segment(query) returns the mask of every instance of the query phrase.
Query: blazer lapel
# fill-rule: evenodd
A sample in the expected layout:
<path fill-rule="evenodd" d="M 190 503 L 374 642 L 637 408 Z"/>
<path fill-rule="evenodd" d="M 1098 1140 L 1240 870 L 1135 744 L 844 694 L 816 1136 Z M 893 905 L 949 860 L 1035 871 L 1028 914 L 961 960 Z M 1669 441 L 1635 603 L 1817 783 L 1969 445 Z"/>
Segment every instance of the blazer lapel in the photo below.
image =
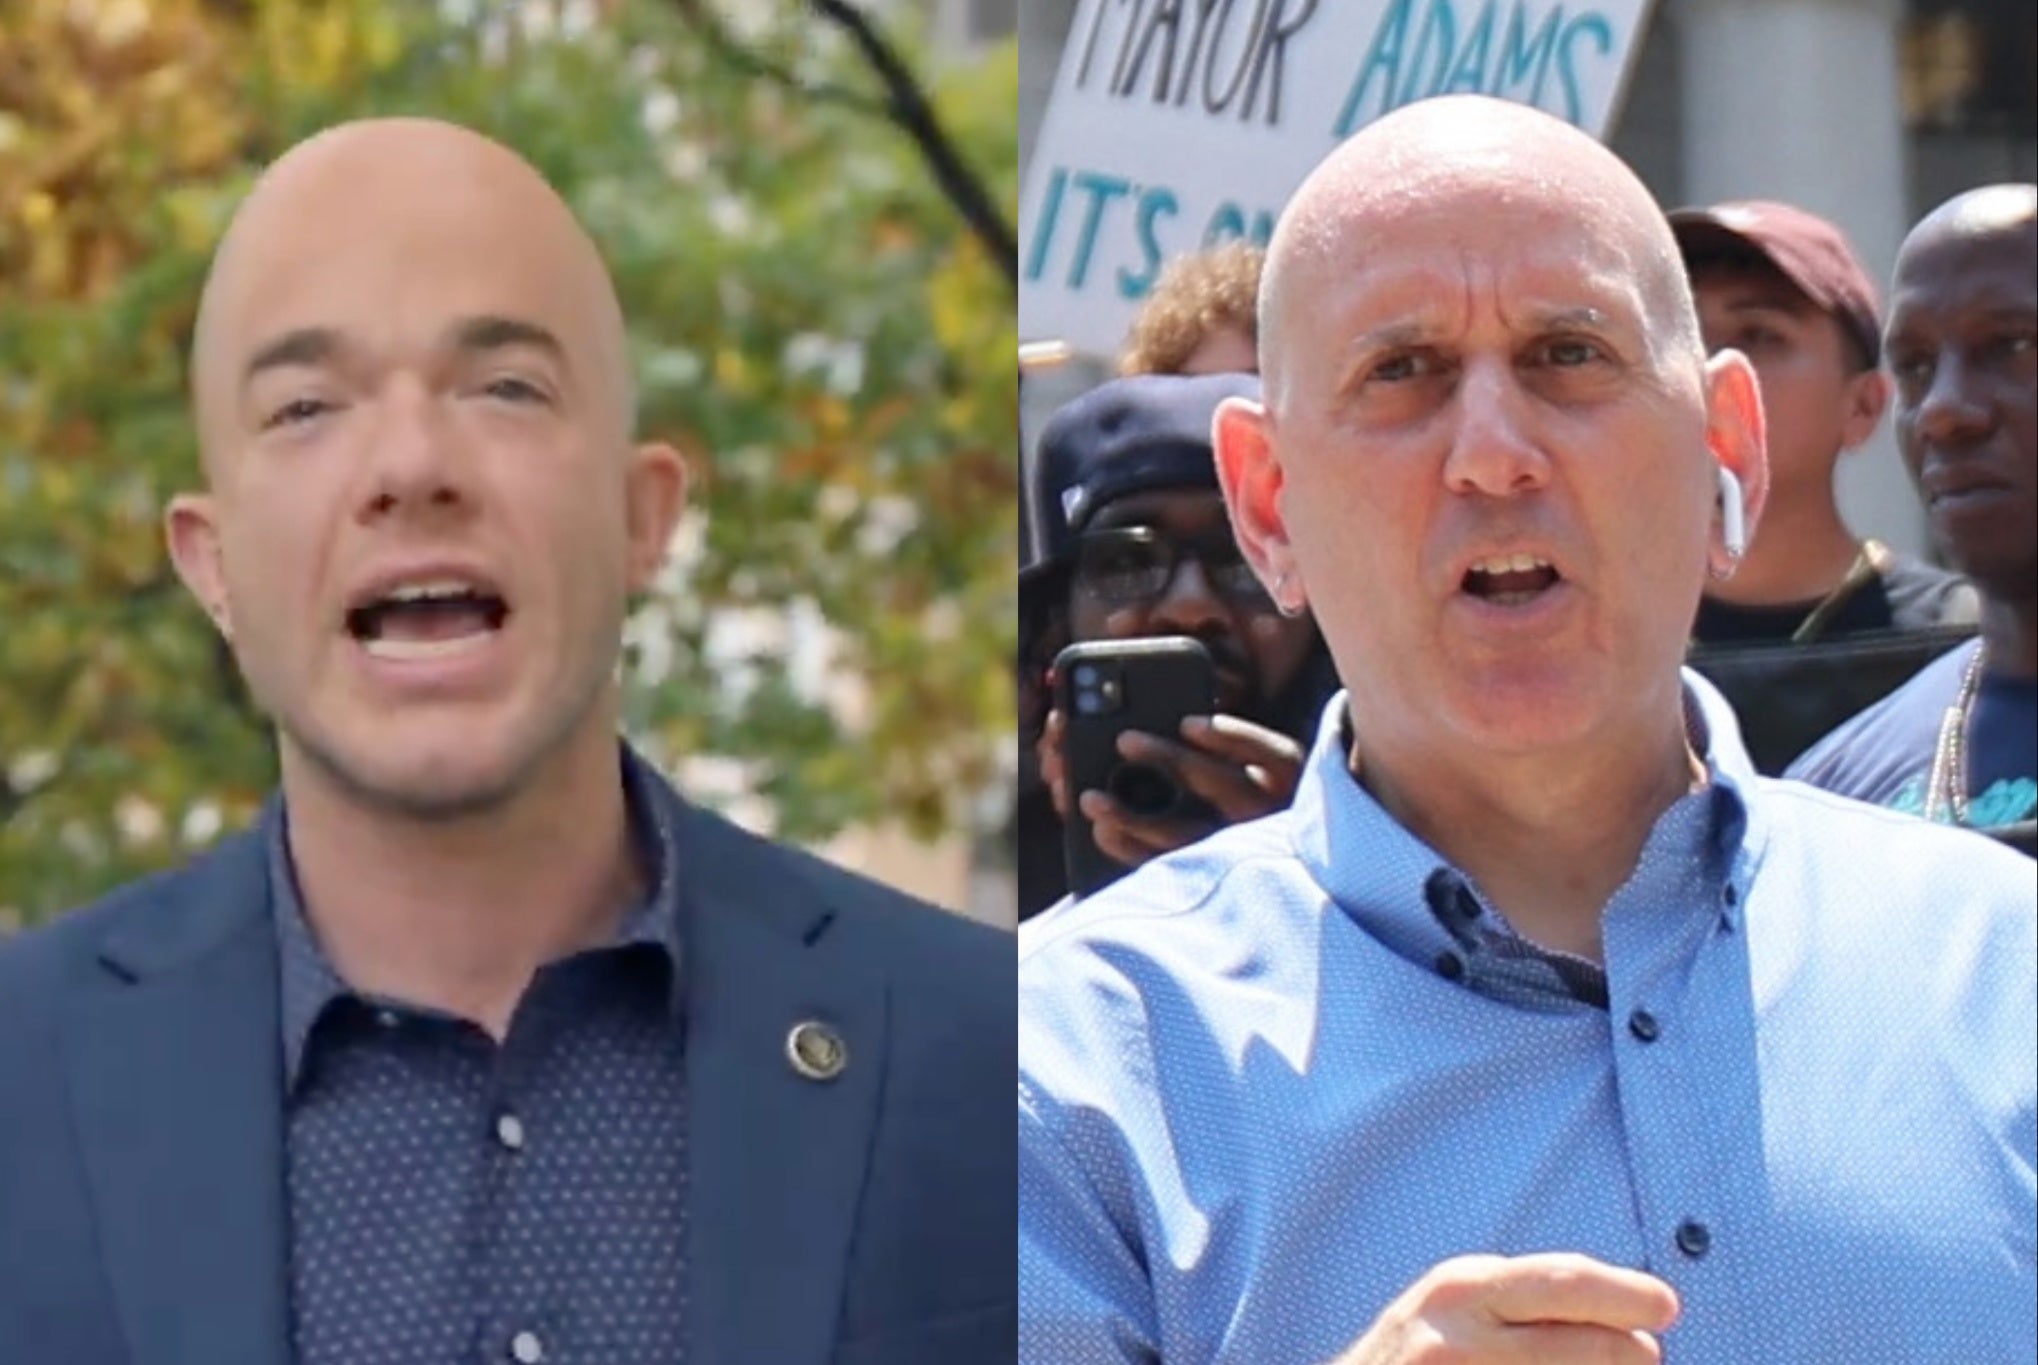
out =
<path fill-rule="evenodd" d="M 674 800 L 686 925 L 692 1317 L 693 1358 L 709 1361 L 769 1361 L 776 1365 L 824 1365 L 832 1354 L 855 1218 L 872 1138 L 886 1054 L 886 997 L 882 976 L 855 955 L 853 937 L 819 898 L 798 858 Z M 804 1076 L 788 1051 L 791 1032 L 808 1021 L 831 1031 L 847 1049 L 839 1074 L 824 1080 Z"/>
<path fill-rule="evenodd" d="M 76 1120 L 109 1276 L 135 1365 L 189 1365 L 193 1362 L 283 1365 L 287 1351 L 281 1088 L 274 939 L 268 923 L 267 881 L 260 838 L 243 835 L 165 885 L 152 903 L 110 932 L 66 1032 Z"/>

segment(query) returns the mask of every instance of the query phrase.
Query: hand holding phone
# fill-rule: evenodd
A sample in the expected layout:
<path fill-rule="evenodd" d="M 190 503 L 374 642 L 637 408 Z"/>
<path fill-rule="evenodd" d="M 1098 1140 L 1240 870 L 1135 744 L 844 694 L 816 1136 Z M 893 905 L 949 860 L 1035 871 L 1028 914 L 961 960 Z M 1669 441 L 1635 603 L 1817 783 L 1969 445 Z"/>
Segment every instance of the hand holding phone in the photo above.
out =
<path fill-rule="evenodd" d="M 1298 779 L 1304 755 L 1293 739 L 1238 717 L 1214 714 L 1214 685 L 1207 654 L 1193 639 L 1098 642 L 1069 648 L 1056 660 L 1056 701 L 1039 744 L 1042 770 L 1061 813 L 1070 890 L 1085 896 L 1151 858 L 1198 841 L 1225 825 L 1259 817 L 1288 804 Z"/>

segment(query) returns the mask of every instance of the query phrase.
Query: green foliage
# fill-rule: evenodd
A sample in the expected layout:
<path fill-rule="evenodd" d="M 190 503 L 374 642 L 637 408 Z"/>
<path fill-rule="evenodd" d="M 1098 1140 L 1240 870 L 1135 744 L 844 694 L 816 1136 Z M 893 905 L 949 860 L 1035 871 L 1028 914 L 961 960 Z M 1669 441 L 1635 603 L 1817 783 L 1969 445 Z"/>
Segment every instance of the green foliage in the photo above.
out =
<path fill-rule="evenodd" d="M 976 827 L 1010 731 L 1016 456 L 1015 334 L 1007 285 L 933 185 L 904 134 L 847 101 L 819 100 L 741 67 L 689 29 L 680 7 L 655 3 L 430 5 L 409 0 L 161 0 L 90 7 L 22 0 L 1 28 L 0 116 L 0 916 L 41 917 L 188 852 L 250 816 L 274 777 L 270 745 L 216 639 L 166 567 L 157 515 L 167 495 L 198 477 L 184 388 L 184 347 L 212 242 L 263 162 L 320 126 L 376 112 L 426 113 L 475 126 L 527 154 L 572 203 L 607 254 L 631 323 L 645 434 L 673 441 L 694 463 L 696 510 L 666 582 L 631 621 L 626 721 L 655 756 L 733 759 L 791 837 L 814 838 L 877 817 L 929 834 Z M 1016 57 L 1010 47 L 929 80 L 940 117 L 1008 213 L 1015 198 Z M 848 48 L 790 2 L 742 40 L 813 83 L 881 95 Z"/>

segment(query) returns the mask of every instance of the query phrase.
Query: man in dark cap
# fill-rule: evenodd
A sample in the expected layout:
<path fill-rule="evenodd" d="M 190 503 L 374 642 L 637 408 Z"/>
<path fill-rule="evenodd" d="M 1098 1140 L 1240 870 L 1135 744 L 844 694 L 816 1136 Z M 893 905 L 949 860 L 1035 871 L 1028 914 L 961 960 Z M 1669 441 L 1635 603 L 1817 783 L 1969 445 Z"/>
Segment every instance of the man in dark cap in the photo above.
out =
<path fill-rule="evenodd" d="M 1833 476 L 1840 457 L 1873 436 L 1889 400 L 1890 384 L 1881 370 L 1879 306 L 1874 286 L 1843 233 L 1834 224 L 1786 203 L 1747 201 L 1673 212 L 1668 216 L 1690 278 L 1706 350 L 1736 349 L 1750 359 L 1759 380 L 1773 482 L 1761 524 L 1736 574 L 1707 586 L 1693 632 L 1701 643 L 1806 642 L 1876 631 L 1911 630 L 1975 620 L 1974 594 L 1957 576 L 1902 555 L 1849 529 L 1836 501 Z"/>
<path fill-rule="evenodd" d="M 1229 396 L 1258 397 L 1258 379 L 1242 373 L 1193 377 L 1146 375 L 1108 382 L 1057 411 L 1044 429 L 1029 495 L 1038 541 L 1036 561 L 1021 574 L 1021 608 L 1031 649 L 1022 664 L 1034 703 L 1022 720 L 1045 783 L 1021 814 L 1021 913 L 1032 914 L 1060 897 L 1060 816 L 1079 801 L 1101 850 L 1128 868 L 1206 836 L 1218 827 L 1278 810 L 1289 799 L 1313 721 L 1331 687 L 1330 665 L 1314 626 L 1300 607 L 1285 612 L 1241 559 L 1218 486 L 1210 437 L 1215 410 Z M 1135 815 L 1102 791 L 1062 791 L 1061 717 L 1046 708 L 1045 666 L 1061 643 L 1186 635 L 1205 646 L 1215 666 L 1219 715 L 1192 719 L 1178 736 L 1138 736 L 1139 760 L 1165 768 L 1218 812 L 1218 821 Z"/>

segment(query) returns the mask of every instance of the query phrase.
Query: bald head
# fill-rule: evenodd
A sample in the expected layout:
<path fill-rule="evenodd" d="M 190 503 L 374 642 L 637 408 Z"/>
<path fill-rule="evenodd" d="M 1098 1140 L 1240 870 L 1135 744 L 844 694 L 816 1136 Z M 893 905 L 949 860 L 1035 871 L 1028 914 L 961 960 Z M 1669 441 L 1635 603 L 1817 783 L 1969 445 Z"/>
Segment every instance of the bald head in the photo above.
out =
<path fill-rule="evenodd" d="M 1938 206 L 1911 230 L 1897 255 L 1885 347 L 1895 384 L 1894 423 L 1897 447 L 1924 500 L 1929 526 L 1951 563 L 1975 583 L 1990 611 L 2030 612 L 2034 580 L 2033 547 L 2038 544 L 2038 390 L 2030 338 L 2038 320 L 2038 186 L 2005 183 L 1965 192 Z M 1962 486 L 1994 490 L 1978 501 L 1955 496 Z"/>
<path fill-rule="evenodd" d="M 1571 124 L 1518 103 L 1470 95 L 1440 97 L 1409 104 L 1368 125 L 1339 146 L 1312 172 L 1286 206 L 1270 243 L 1260 299 L 1261 356 L 1271 405 L 1278 407 L 1284 342 L 1293 306 L 1307 307 L 1313 269 L 1347 262 L 1372 225 L 1386 218 L 1443 212 L 1490 216 L 1507 210 L 1554 211 L 1576 222 L 1587 222 L 1622 255 L 1664 349 L 1697 363 L 1704 357 L 1686 276 L 1668 223 L 1644 186 L 1615 155 Z"/>
<path fill-rule="evenodd" d="M 209 476 L 231 442 L 226 421 L 250 369 L 278 342 L 306 332 L 337 333 L 343 320 L 373 331 L 380 316 L 398 331 L 417 276 L 456 266 L 472 280 L 453 283 L 472 318 L 533 325 L 566 354 L 581 386 L 605 405 L 624 439 L 634 422 L 622 313 L 600 255 L 563 201 L 531 166 L 505 147 L 463 127 L 428 119 L 390 118 L 344 123 L 301 142 L 269 167 L 238 209 L 215 255 L 201 298 L 194 338 L 191 383 L 198 428 Z"/>
<path fill-rule="evenodd" d="M 2038 222 L 2038 185 L 2010 183 L 1981 187 L 1952 197 L 1927 214 L 1908 234 L 1898 254 L 1897 273 L 1901 278 L 1907 261 L 1941 248 L 2030 232 Z"/>

